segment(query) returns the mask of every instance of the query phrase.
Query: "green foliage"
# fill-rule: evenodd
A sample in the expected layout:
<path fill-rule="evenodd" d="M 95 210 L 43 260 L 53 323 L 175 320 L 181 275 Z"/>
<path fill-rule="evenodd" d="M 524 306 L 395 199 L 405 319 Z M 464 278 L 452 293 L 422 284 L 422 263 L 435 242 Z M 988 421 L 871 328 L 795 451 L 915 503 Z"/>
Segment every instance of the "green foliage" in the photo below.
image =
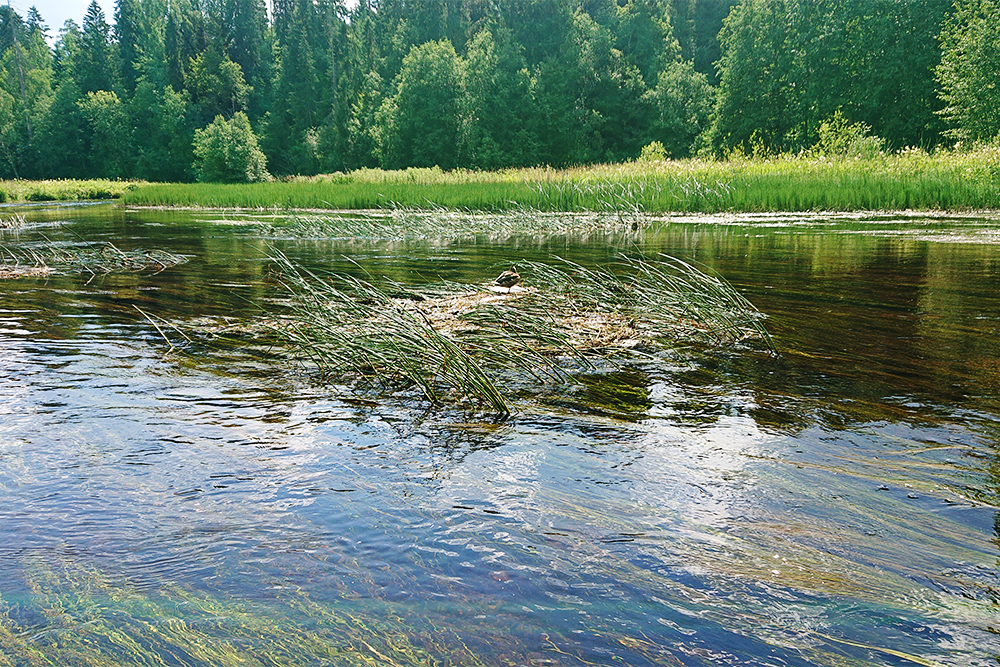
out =
<path fill-rule="evenodd" d="M 140 65 L 140 59 L 143 28 L 141 21 L 139 0 L 116 0 L 114 34 L 118 49 L 118 77 L 127 92 L 131 94 L 135 88 Z"/>
<path fill-rule="evenodd" d="M 176 0 L 168 5 L 163 30 L 166 82 L 179 91 L 184 89 L 186 76 L 192 61 L 207 48 L 207 36 L 205 32 L 205 18 L 196 5 L 192 4 L 191 0 Z"/>
<path fill-rule="evenodd" d="M 26 35 L 23 40 L 8 48 L 0 57 L 0 175 L 7 177 L 31 177 L 37 175 L 36 136 L 49 112 L 53 99 L 52 83 L 53 79 L 52 56 L 41 32 L 37 30 Z"/>
<path fill-rule="evenodd" d="M 101 178 L 122 178 L 130 175 L 131 143 L 128 110 L 115 93 L 101 90 L 97 92 L 89 92 L 78 103 L 90 129 L 91 150 L 104 158 L 96 167 L 97 175 Z"/>
<path fill-rule="evenodd" d="M 609 29 L 593 20 L 588 14 L 578 11 L 569 17 L 569 23 L 562 32 L 565 39 L 555 54 L 538 65 L 533 90 L 539 109 L 536 131 L 540 144 L 539 161 L 547 164 L 564 165 L 619 160 L 635 157 L 647 139 L 647 131 L 650 115 L 649 105 L 644 98 L 645 86 L 638 68 L 629 64 L 620 51 L 614 47 L 614 38 Z"/>
<path fill-rule="evenodd" d="M 413 48 L 403 61 L 401 70 L 394 82 L 394 93 L 381 107 L 378 116 L 382 130 L 381 143 L 384 164 L 394 167 L 437 165 L 445 169 L 452 169 L 459 165 L 459 146 L 464 88 L 464 63 L 457 55 L 451 43 L 446 41 L 430 42 Z"/>
<path fill-rule="evenodd" d="M 718 84 L 718 73 L 716 65 L 720 58 L 721 53 L 718 37 L 724 21 L 738 0 L 672 0 L 674 33 L 680 45 L 682 59 L 692 62 L 696 71 L 706 76 L 713 87 Z"/>
<path fill-rule="evenodd" d="M 92 0 L 83 19 L 83 29 L 80 40 L 80 48 L 74 74 L 75 81 L 83 93 L 95 92 L 100 90 L 109 91 L 114 89 L 115 74 L 112 60 L 113 50 L 111 39 L 111 27 L 107 24 L 105 16 L 97 0 Z"/>
<path fill-rule="evenodd" d="M 670 21 L 671 3 L 665 0 L 628 0 L 617 8 L 616 46 L 627 58 L 629 64 L 637 68 L 647 84 L 651 86 L 664 67 L 677 60 L 680 55 L 680 46 L 675 39 Z"/>
<path fill-rule="evenodd" d="M 266 170 L 266 158 L 258 145 L 257 138 L 252 129 L 248 117 L 242 112 L 236 112 L 231 119 L 227 120 L 220 115 L 207 127 L 195 131 L 194 138 L 195 169 L 199 182 L 254 183 L 269 180 L 270 176 Z"/>
<path fill-rule="evenodd" d="M 658 141 L 654 141 L 642 148 L 639 158 L 639 162 L 658 162 L 667 160 L 669 156 L 663 144 Z"/>
<path fill-rule="evenodd" d="M 117 0 L 113 27 L 92 1 L 79 27 L 70 20 L 50 48 L 37 10 L 24 21 L 12 8 L 0 6 L 0 177 L 121 175 L 173 180 L 194 179 L 194 129 L 242 112 L 257 130 L 271 170 L 280 175 L 311 175 L 325 171 L 438 165 L 444 168 L 499 169 L 544 164 L 562 166 L 634 160 L 645 146 L 657 141 L 671 159 L 700 154 L 765 156 L 816 148 L 826 155 L 869 155 L 884 148 L 937 145 L 948 122 L 948 137 L 968 142 L 991 141 L 1000 131 L 996 0 L 925 0 L 545 0 L 499 3 L 463 0 L 364 0 L 349 8 L 340 0 L 274 0 L 270 24 L 263 0 Z M 851 147 L 833 146 L 852 123 L 870 127 Z M 837 113 L 852 121 L 843 128 L 833 122 Z"/>
<path fill-rule="evenodd" d="M 948 135 L 963 141 L 987 141 L 1000 138 L 1000 3 L 996 0 L 957 0 L 956 5 L 957 11 L 945 24 L 940 37 L 943 52 L 941 62 L 936 71 L 938 80 L 942 87 L 942 97 L 947 105 L 941 112 L 951 126 Z"/>
<path fill-rule="evenodd" d="M 467 46 L 467 63 L 465 69 L 465 89 L 467 94 L 465 124 L 465 138 L 468 164 L 476 168 L 491 169 L 532 164 L 537 151 L 537 140 L 529 129 L 537 112 L 531 94 L 531 79 L 521 52 L 509 34 L 502 34 L 499 44 L 490 30 L 484 29 L 475 35 Z"/>
<path fill-rule="evenodd" d="M 78 102 L 82 96 L 78 87 L 70 80 L 63 82 L 57 87 L 48 113 L 43 119 L 37 131 L 36 143 L 40 157 L 37 164 L 38 176 L 45 176 L 51 178 L 74 178 L 91 172 L 91 154 L 89 148 L 87 120 Z"/>
<path fill-rule="evenodd" d="M 829 158 L 840 158 L 871 159 L 883 153 L 885 148 L 885 142 L 882 138 L 872 136 L 870 127 L 863 123 L 850 123 L 839 110 L 832 117 L 821 124 L 818 130 L 818 140 L 811 150 L 813 154 Z"/>
<path fill-rule="evenodd" d="M 796 151 L 813 144 L 820 124 L 838 110 L 856 121 L 866 123 L 892 147 L 934 145 L 938 140 L 940 128 L 933 70 L 941 55 L 934 37 L 947 16 L 951 0 L 745 0 L 734 8 L 721 33 L 722 54 L 719 66 L 721 77 L 711 137 L 717 150 L 746 143 L 755 132 L 772 151 Z"/>
<path fill-rule="evenodd" d="M 185 96 L 168 85 L 158 89 L 149 81 L 141 80 L 138 84 L 131 102 L 130 116 L 133 129 L 133 149 L 135 153 L 135 175 L 140 178 L 155 181 L 186 181 L 193 180 L 192 164 L 194 160 L 192 145 L 194 132 L 189 105 Z"/>
<path fill-rule="evenodd" d="M 666 66 L 660 74 L 655 87 L 646 94 L 655 114 L 650 134 L 664 144 L 669 155 L 673 157 L 686 157 L 690 155 L 698 137 L 708 129 L 713 101 L 713 90 L 709 84 L 706 76 L 694 70 L 693 64 L 689 62 L 675 61 Z"/>
<path fill-rule="evenodd" d="M 186 83 L 199 117 L 205 119 L 220 115 L 231 117 L 238 112 L 246 110 L 251 89 L 244 79 L 242 68 L 212 45 L 191 61 Z"/>
<path fill-rule="evenodd" d="M 340 138 L 326 134 L 328 141 L 320 141 L 320 127 L 330 122 L 333 111 L 336 65 L 332 60 L 332 26 L 335 20 L 329 4 L 297 0 L 281 7 L 280 53 L 274 99 L 267 117 L 263 146 L 272 167 L 285 174 L 316 174 L 327 161 L 325 154 L 328 149 L 342 150 Z"/>

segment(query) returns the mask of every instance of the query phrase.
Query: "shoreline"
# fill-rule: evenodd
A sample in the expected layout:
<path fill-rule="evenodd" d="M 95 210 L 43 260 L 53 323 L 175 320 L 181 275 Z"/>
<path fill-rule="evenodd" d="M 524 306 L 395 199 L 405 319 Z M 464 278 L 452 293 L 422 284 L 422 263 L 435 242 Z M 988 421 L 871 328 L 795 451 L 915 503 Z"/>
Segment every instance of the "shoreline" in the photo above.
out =
<path fill-rule="evenodd" d="M 75 202 L 113 201 L 122 206 L 140 208 L 324 212 L 379 212 L 404 211 L 490 213 L 525 211 L 545 213 L 609 213 L 622 215 L 819 213 L 890 214 L 913 211 L 928 214 L 974 214 L 1000 210 L 1000 148 L 987 147 L 965 152 L 940 151 L 934 154 L 913 150 L 862 159 L 826 159 L 808 155 L 720 160 L 689 159 L 603 164 L 563 169 L 533 168 L 487 172 L 417 168 L 394 171 L 371 169 L 258 183 L 152 183 L 136 181 L 0 181 L 0 203 L 26 206 Z"/>

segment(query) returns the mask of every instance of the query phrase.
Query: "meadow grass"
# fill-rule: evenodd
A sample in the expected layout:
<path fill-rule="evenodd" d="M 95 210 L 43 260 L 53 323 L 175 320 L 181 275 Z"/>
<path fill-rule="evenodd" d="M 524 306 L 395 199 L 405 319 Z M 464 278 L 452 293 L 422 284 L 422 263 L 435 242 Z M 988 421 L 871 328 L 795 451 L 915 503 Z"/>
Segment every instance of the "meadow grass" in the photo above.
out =
<path fill-rule="evenodd" d="M 122 202 L 129 205 L 262 209 L 379 209 L 403 207 L 498 211 L 522 208 L 540 211 L 629 211 L 650 213 L 687 212 L 697 213 L 886 210 L 975 210 L 1000 208 L 1000 148 L 985 147 L 970 151 L 940 151 L 932 155 L 918 149 L 861 159 L 832 159 L 810 156 L 780 156 L 761 159 L 738 157 L 727 160 L 642 161 L 565 169 L 533 168 L 487 172 L 461 170 L 446 172 L 436 168 L 387 171 L 374 169 L 259 184 L 141 184 L 122 194 Z"/>
<path fill-rule="evenodd" d="M 138 181 L 123 181 L 102 179 L 80 180 L 66 179 L 68 180 L 39 180 L 35 181 L 21 180 L 0 181 L 0 202 L 12 203 L 56 201 L 105 200 L 121 198 L 122 194 L 138 186 Z"/>

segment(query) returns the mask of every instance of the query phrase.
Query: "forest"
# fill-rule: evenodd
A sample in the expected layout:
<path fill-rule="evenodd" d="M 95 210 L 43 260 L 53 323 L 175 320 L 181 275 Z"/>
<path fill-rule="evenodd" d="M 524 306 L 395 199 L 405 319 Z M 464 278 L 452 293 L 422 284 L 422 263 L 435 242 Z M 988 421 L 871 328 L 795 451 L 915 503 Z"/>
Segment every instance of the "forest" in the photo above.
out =
<path fill-rule="evenodd" d="M 997 142 L 1000 124 L 1000 0 L 361 0 L 352 7 L 336 0 L 226 0 L 118 0 L 111 18 L 93 1 L 79 24 L 71 20 L 54 30 L 33 7 L 23 18 L 6 5 L 0 9 L 0 179 L 85 178 L 240 182 L 377 167 L 491 170 L 544 165 L 559 167 L 633 160 L 652 145 L 662 157 L 794 154 L 811 148 L 831 122 L 858 129 L 877 151 L 950 148 Z"/>

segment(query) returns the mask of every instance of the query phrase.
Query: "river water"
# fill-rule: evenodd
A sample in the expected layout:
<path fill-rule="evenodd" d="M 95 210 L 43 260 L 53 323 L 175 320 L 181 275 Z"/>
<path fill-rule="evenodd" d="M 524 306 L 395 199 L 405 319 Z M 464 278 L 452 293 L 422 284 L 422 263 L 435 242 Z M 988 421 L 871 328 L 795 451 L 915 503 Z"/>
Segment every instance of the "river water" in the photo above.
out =
<path fill-rule="evenodd" d="M 160 271 L 92 274 L 66 271 L 0 281 L 0 665 L 996 665 L 1000 651 L 1000 223 L 995 216 L 844 215 L 672 217 L 618 230 L 390 240 L 283 235 L 280 214 L 128 210 L 104 204 L 5 209 L 0 218 L 22 213 L 27 224 L 0 231 L 0 247 L 39 248 L 112 242 L 118 249 L 164 249 L 188 260 Z M 321 381 L 277 351 L 185 342 L 175 328 L 255 317 L 280 298 L 267 254 L 275 246 L 305 268 L 360 267 L 404 281 L 483 281 L 515 261 L 564 257 L 585 265 L 608 263 L 621 253 L 667 253 L 717 270 L 766 315 L 778 354 L 751 349 L 687 350 L 513 397 L 514 414 L 506 419 L 431 406 L 408 396 L 351 395 Z"/>

